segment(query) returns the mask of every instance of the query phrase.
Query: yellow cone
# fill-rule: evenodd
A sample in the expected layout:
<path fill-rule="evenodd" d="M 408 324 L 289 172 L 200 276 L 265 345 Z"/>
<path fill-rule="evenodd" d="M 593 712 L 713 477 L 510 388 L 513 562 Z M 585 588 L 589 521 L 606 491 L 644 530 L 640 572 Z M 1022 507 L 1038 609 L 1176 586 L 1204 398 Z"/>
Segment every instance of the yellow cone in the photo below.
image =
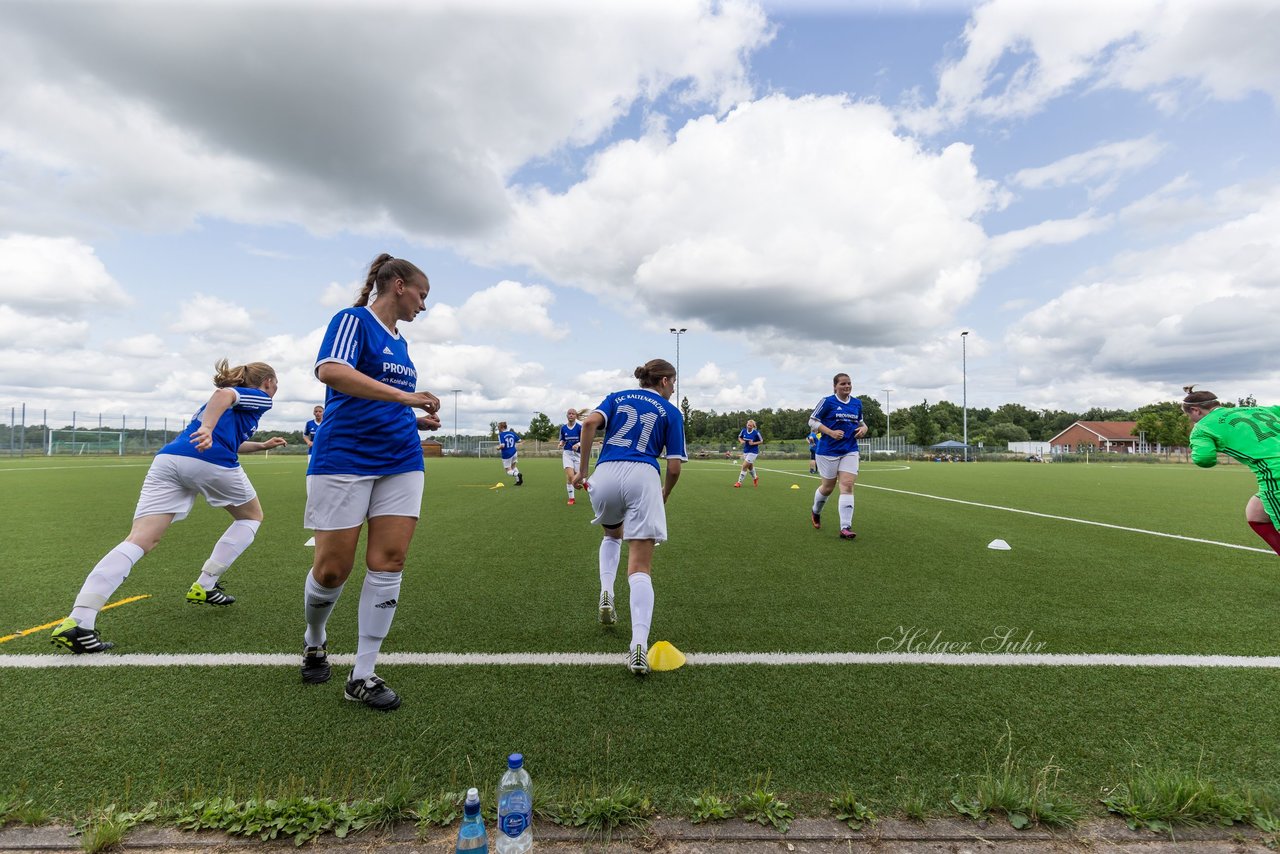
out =
<path fill-rule="evenodd" d="M 648 652 L 648 662 L 651 669 L 655 671 L 669 671 L 677 669 L 686 663 L 686 656 L 673 645 L 666 641 L 658 641 L 653 644 Z"/>
<path fill-rule="evenodd" d="M 490 490 L 499 489 L 504 487 L 506 485 L 502 482 L 498 482 L 492 487 L 490 487 Z"/>
<path fill-rule="evenodd" d="M 792 484 L 790 488 L 791 489 L 795 490 L 800 488 L 798 484 Z"/>

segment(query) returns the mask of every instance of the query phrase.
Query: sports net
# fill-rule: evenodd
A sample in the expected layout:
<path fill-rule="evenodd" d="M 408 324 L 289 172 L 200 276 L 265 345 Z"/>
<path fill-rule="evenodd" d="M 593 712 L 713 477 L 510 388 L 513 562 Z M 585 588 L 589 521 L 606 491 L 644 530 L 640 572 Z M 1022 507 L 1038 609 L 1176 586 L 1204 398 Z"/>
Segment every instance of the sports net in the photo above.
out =
<path fill-rule="evenodd" d="M 124 455 L 124 435 L 122 431 L 78 430 L 50 430 L 46 451 L 46 455 Z"/>

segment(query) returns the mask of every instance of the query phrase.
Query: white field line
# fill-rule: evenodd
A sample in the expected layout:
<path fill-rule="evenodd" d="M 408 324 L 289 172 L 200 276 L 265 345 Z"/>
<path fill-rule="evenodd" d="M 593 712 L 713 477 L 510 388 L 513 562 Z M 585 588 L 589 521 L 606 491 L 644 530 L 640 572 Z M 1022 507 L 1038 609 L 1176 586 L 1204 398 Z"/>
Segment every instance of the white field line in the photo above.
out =
<path fill-rule="evenodd" d="M 1163 532 L 1124 526 L 1084 519 L 1063 516 L 928 494 L 859 482 L 857 486 L 859 490 L 871 489 L 988 509 L 1110 529 L 1209 545 L 1270 555 L 1275 554 L 1272 550 Z M 794 477 L 820 479 L 815 475 L 796 473 L 767 469 L 761 471 L 776 471 L 781 474 L 789 474 Z"/>
<path fill-rule="evenodd" d="M 782 653 L 727 652 L 686 654 L 688 666 L 800 666 L 804 665 L 885 666 L 909 665 L 1009 667 L 1120 667 L 1280 669 L 1280 656 L 1136 654 L 948 653 L 874 652 Z M 103 654 L 77 656 L 68 654 L 0 655 L 0 669 L 45 669 L 79 667 L 206 667 L 247 666 L 296 668 L 301 663 L 299 654 L 228 653 L 224 654 Z M 618 666 L 624 662 L 624 653 L 384 653 L 379 656 L 379 665 L 458 666 Z M 332 654 L 331 663 L 344 666 L 354 664 L 354 654 Z"/>

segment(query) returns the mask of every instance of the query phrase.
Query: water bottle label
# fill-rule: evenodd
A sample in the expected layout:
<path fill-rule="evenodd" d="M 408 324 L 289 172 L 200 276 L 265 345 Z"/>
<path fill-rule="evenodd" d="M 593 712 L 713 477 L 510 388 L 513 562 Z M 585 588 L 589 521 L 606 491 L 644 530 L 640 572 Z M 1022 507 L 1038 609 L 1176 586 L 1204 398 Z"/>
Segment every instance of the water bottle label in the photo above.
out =
<path fill-rule="evenodd" d="M 527 813 L 520 812 L 505 815 L 500 818 L 500 828 L 505 835 L 514 838 L 520 836 L 529 825 L 529 817 Z"/>

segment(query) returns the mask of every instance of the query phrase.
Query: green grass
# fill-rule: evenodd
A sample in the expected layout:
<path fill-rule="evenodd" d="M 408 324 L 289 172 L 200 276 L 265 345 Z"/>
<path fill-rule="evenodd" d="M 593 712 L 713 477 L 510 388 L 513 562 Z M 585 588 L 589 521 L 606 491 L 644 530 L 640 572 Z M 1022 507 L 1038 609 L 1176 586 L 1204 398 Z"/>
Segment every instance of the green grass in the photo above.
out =
<path fill-rule="evenodd" d="M 342 700 L 340 682 L 304 687 L 293 669 L 241 667 L 0 670 L 0 698 L 6 706 L 0 785 L 64 815 L 83 815 L 104 802 L 136 809 L 149 802 L 244 793 L 371 801 L 388 795 L 386 768 L 410 761 L 417 792 L 457 793 L 475 784 L 489 803 L 508 751 L 525 752 L 539 802 L 577 804 L 585 791 L 606 800 L 582 809 L 607 826 L 619 791 L 682 815 L 709 793 L 764 793 L 800 814 L 823 814 L 846 792 L 879 815 L 939 813 L 955 794 L 999 804 L 997 782 L 1034 794 L 1036 769 L 1057 768 L 1053 798 L 1102 811 L 1098 794 L 1131 779 L 1133 763 L 1195 773 L 1235 792 L 1280 780 L 1280 757 L 1268 746 L 1280 723 L 1274 670 L 890 666 L 692 667 L 636 680 L 621 665 L 629 634 L 626 582 L 618 579 L 620 626 L 606 631 L 595 622 L 597 530 L 585 500 L 566 508 L 558 460 L 524 460 L 526 486 L 488 489 L 503 478 L 497 460 L 446 459 L 428 462 L 425 513 L 409 557 L 399 613 L 384 651 L 605 652 L 618 654 L 617 667 L 379 667 L 406 702 L 398 712 L 379 715 Z M 906 632 L 977 647 L 1002 631 L 1053 652 L 1273 655 L 1280 646 L 1276 557 L 903 494 L 899 490 L 1260 547 L 1242 519 L 1253 478 L 1239 466 L 1204 472 L 1183 466 L 866 464 L 857 492 L 856 542 L 838 542 L 834 500 L 818 533 L 807 522 L 814 481 L 798 461 L 765 463 L 759 488 L 731 489 L 737 467 L 714 461 L 690 463 L 668 506 L 671 540 L 656 551 L 654 640 L 667 639 L 684 651 L 874 651 Z M 275 457 L 245 461 L 268 515 L 255 543 L 225 578 L 239 602 L 230 609 L 189 608 L 182 597 L 229 518 L 201 504 L 137 567 L 116 598 L 148 592 L 151 598 L 103 613 L 97 626 L 121 653 L 296 652 L 301 644 L 301 587 L 311 557 L 302 523 L 304 459 Z M 64 617 L 87 570 L 127 532 L 145 460 L 1 461 L 0 635 Z M 354 652 L 358 573 L 330 622 L 330 650 Z M 43 632 L 0 645 L 0 655 L 53 652 Z M 1010 732 L 1018 747 L 1019 775 L 991 767 Z M 996 537 L 1013 545 L 1007 553 L 985 548 Z"/>

